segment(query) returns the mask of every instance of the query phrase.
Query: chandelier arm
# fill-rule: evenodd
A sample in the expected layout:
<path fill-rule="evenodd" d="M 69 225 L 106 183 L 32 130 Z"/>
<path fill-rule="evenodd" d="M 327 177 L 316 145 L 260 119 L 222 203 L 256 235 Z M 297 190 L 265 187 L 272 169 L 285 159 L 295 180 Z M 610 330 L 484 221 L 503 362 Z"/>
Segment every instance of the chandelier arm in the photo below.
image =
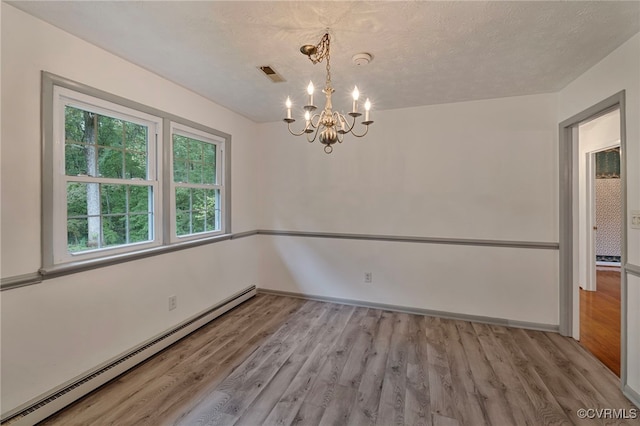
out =
<path fill-rule="evenodd" d="M 311 117 L 309 122 L 311 126 L 315 129 L 319 128 L 320 127 L 320 123 L 324 114 L 324 109 L 321 113 L 317 114 L 316 114 L 312 117 Z M 317 119 L 316 123 L 312 122 L 316 119 Z"/>
<path fill-rule="evenodd" d="M 291 134 L 295 136 L 300 136 L 309 132 L 306 132 L 306 131 L 308 127 L 309 126 L 305 126 L 303 130 L 299 133 L 295 133 L 291 128 L 291 123 L 288 123 L 288 129 Z"/>
<path fill-rule="evenodd" d="M 318 135 L 319 130 L 319 126 L 314 126 L 315 132 L 311 132 L 313 133 L 313 138 L 309 140 L 309 136 L 310 132 L 307 132 L 307 134 L 306 138 L 309 143 L 313 143 L 316 139 Z"/>
<path fill-rule="evenodd" d="M 356 121 L 356 117 L 351 117 L 353 118 L 353 122 L 349 126 L 348 120 L 343 114 L 337 113 L 348 126 L 348 128 L 344 130 L 345 134 L 350 133 L 352 133 L 353 128 L 354 129 Z"/>
<path fill-rule="evenodd" d="M 356 137 L 361 138 L 365 136 L 368 133 L 369 125 L 365 125 L 365 129 L 364 133 L 360 134 L 355 133 L 352 129 L 351 133 L 352 135 Z M 354 120 L 355 122 L 355 117 Z"/>

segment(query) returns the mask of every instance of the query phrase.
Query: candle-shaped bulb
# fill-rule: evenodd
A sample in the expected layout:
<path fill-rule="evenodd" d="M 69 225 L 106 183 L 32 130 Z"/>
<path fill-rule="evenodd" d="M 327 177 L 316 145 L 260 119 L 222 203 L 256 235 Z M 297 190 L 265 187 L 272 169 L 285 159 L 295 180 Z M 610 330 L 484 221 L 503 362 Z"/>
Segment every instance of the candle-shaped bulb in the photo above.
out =
<path fill-rule="evenodd" d="M 312 82 L 310 81 L 309 85 L 307 87 L 307 92 L 309 96 L 309 101 L 308 105 L 313 105 L 313 99 L 314 87 Z"/>
<path fill-rule="evenodd" d="M 369 114 L 371 107 L 371 103 L 369 99 L 370 98 L 367 98 L 365 104 L 365 121 L 369 121 Z"/>
<path fill-rule="evenodd" d="M 285 103 L 287 110 L 287 119 L 291 119 L 291 111 L 292 103 L 289 97 L 287 97 L 287 99 Z"/>
<path fill-rule="evenodd" d="M 355 86 L 353 91 L 352 93 L 353 101 L 353 105 L 352 112 L 356 113 L 357 111 L 357 103 L 359 96 L 359 92 L 357 86 Z"/>

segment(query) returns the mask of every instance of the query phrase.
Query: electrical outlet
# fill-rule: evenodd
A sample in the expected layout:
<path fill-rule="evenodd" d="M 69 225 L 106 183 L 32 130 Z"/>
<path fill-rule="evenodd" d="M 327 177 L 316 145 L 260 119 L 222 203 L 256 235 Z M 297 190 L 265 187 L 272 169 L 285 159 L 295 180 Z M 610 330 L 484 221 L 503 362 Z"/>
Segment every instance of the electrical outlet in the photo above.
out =
<path fill-rule="evenodd" d="M 631 228 L 636 229 L 640 229 L 640 210 L 632 210 L 631 213 Z"/>
<path fill-rule="evenodd" d="M 365 272 L 364 277 L 364 282 L 367 283 L 372 283 L 372 273 L 370 272 Z"/>
<path fill-rule="evenodd" d="M 168 300 L 168 307 L 169 311 L 173 310 L 177 308 L 177 296 L 173 295 L 174 296 L 170 296 Z"/>

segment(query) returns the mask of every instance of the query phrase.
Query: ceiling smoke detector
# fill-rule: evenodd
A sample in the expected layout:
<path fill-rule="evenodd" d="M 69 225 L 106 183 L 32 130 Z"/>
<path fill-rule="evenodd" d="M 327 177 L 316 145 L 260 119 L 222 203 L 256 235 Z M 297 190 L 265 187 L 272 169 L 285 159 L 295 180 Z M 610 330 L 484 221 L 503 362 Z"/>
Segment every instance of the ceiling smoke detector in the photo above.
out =
<path fill-rule="evenodd" d="M 352 58 L 353 63 L 358 66 L 361 66 L 366 65 L 370 63 L 372 59 L 372 55 L 368 53 L 357 53 L 359 54 L 355 54 Z"/>

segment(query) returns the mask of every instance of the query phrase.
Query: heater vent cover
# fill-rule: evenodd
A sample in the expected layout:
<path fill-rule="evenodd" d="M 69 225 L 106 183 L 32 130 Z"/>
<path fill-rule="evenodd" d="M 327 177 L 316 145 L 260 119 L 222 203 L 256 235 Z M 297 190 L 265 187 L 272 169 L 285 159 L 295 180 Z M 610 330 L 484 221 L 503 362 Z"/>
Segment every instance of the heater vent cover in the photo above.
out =
<path fill-rule="evenodd" d="M 264 65 L 266 66 L 262 66 L 256 67 L 270 80 L 275 83 L 283 82 L 286 81 L 280 74 L 275 71 L 273 67 L 269 65 Z"/>

